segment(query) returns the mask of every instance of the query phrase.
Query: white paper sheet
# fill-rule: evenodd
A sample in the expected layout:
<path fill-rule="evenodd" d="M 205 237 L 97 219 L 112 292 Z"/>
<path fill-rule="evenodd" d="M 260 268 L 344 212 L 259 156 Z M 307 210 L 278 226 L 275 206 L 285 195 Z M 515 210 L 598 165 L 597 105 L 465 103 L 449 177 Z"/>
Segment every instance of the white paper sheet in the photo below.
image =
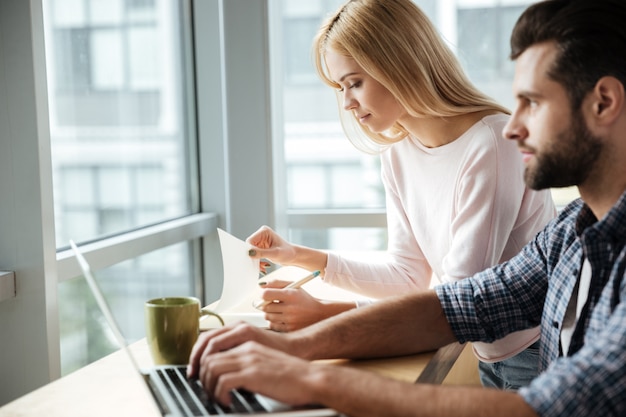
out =
<path fill-rule="evenodd" d="M 222 255 L 224 278 L 222 293 L 216 308 L 217 313 L 224 312 L 242 307 L 251 307 L 254 300 L 258 298 L 259 293 L 258 279 L 259 273 L 259 259 L 253 259 L 248 255 L 248 251 L 252 246 L 241 240 L 218 228 L 218 232 Z M 242 306 L 245 303 L 250 299 L 250 303 Z M 257 295 L 257 298 L 249 298 Z"/>
<path fill-rule="evenodd" d="M 222 293 L 220 299 L 207 308 L 219 314 L 227 325 L 241 321 L 245 321 L 259 327 L 268 327 L 268 323 L 264 318 L 264 313 L 254 308 L 253 303 L 260 298 L 260 289 L 258 285 L 259 269 L 259 259 L 252 259 L 247 253 L 252 246 L 224 231 L 218 228 L 218 234 L 221 248 L 224 274 Z M 211 316 L 206 316 L 201 319 L 201 330 L 222 327 L 217 319 Z"/>

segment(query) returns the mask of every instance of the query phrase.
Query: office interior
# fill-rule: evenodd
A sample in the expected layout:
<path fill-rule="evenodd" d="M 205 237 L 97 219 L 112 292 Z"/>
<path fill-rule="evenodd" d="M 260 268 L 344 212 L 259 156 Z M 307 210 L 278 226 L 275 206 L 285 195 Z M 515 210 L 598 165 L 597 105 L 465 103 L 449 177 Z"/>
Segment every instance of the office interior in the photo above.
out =
<path fill-rule="evenodd" d="M 207 304 L 219 298 L 223 277 L 216 228 L 222 228 L 242 240 L 266 223 L 294 242 L 321 248 L 356 251 L 382 251 L 386 246 L 384 200 L 376 155 L 364 155 L 352 147 L 342 134 L 335 94 L 316 78 L 310 58 L 310 41 L 322 19 L 342 2 L 337 0 L 1 0 L 0 5 L 0 272 L 0 406 L 104 356 L 117 348 L 85 286 L 76 259 L 68 247 L 71 238 L 83 249 L 130 343 L 143 337 L 143 301 L 161 295 L 194 295 Z M 514 65 L 507 60 L 509 30 L 529 0 L 415 0 L 438 26 L 479 88 L 511 107 L 510 88 Z M 573 198 L 570 190 L 554 190 L 559 206 Z"/>

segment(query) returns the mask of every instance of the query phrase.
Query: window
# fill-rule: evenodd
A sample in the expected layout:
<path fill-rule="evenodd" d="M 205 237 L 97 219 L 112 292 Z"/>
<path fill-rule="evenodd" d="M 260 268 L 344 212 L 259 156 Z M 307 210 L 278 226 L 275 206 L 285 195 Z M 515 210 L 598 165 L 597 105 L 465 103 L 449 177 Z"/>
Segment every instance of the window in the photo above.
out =
<path fill-rule="evenodd" d="M 278 66 L 282 61 L 283 75 L 278 112 L 282 114 L 286 180 L 285 189 L 276 191 L 285 193 L 289 225 L 288 236 L 292 241 L 315 247 L 352 249 L 385 249 L 385 231 L 372 224 L 362 224 L 360 228 L 333 227 L 323 222 L 313 226 L 312 219 L 318 213 L 336 209 L 357 212 L 365 209 L 378 211 L 384 217 L 384 193 L 380 182 L 378 157 L 364 154 L 356 150 L 344 136 L 338 117 L 338 107 L 333 91 L 321 83 L 314 71 L 311 58 L 311 42 L 323 18 L 342 4 L 339 0 L 318 0 L 307 2 L 295 0 L 281 0 L 274 16 L 279 19 L 282 26 L 281 47 L 276 49 L 273 60 Z M 297 226 L 294 216 L 301 214 L 303 225 Z"/>
<path fill-rule="evenodd" d="M 188 278 L 188 268 L 179 268 L 191 264 L 191 255 L 188 243 L 181 243 L 114 265 L 96 272 L 96 278 L 123 334 L 130 343 L 145 337 L 143 303 L 150 299 L 173 294 L 194 294 L 193 282 Z M 77 277 L 62 283 L 59 288 L 61 327 L 61 353 L 62 373 L 66 374 L 98 359 L 107 354 L 119 349 L 116 339 L 103 317 L 87 284 L 83 277 Z"/>
<path fill-rule="evenodd" d="M 198 212 L 198 191 L 190 179 L 197 176 L 192 152 L 194 148 L 193 113 L 188 107 L 193 79 L 187 74 L 192 62 L 184 53 L 190 36 L 183 21 L 183 2 L 171 0 L 46 0 L 43 5 L 46 37 L 56 236 L 57 247 L 64 249 L 71 238 L 77 242 L 94 242 Z M 96 272 L 110 304 L 129 341 L 144 337 L 143 302 L 147 299 L 171 294 L 198 295 L 199 276 L 196 243 L 190 241 L 171 245 L 129 260 L 118 262 Z M 109 331 L 97 318 L 99 313 L 82 279 L 68 276 L 60 279 L 58 294 L 60 320 L 62 371 L 66 373 L 106 354 L 117 346 L 109 340 Z"/>
<path fill-rule="evenodd" d="M 179 1 L 84 0 L 48 0 L 45 7 L 48 59 L 48 81 L 55 203 L 57 246 L 64 247 L 70 237 L 76 240 L 90 240 L 188 214 L 195 210 L 195 191 L 190 188 L 189 177 L 195 174 L 188 151 L 194 138 L 186 109 L 188 84 L 192 81 L 186 78 L 187 57 L 183 55 L 185 41 L 180 22 Z"/>

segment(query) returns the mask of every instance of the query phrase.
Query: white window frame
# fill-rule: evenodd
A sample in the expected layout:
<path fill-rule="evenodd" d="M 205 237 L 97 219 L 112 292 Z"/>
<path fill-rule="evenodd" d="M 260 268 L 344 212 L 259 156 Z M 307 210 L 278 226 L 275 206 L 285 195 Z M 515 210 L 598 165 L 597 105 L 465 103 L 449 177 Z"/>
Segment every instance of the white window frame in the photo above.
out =
<path fill-rule="evenodd" d="M 176 243 L 201 238 L 205 301 L 215 300 L 221 292 L 222 271 L 216 227 L 220 227 L 242 238 L 253 232 L 260 224 L 274 224 L 273 165 L 270 113 L 267 13 L 267 1 L 229 0 L 210 1 L 190 0 L 188 22 L 194 29 L 194 46 L 196 93 L 199 181 L 201 193 L 199 213 L 126 233 L 85 245 L 84 249 L 95 270 Z M 0 364 L 0 375 L 13 382 L 0 393 L 0 405 L 60 377 L 60 360 L 57 285 L 80 274 L 72 254 L 66 250 L 57 253 L 55 241 L 52 175 L 45 64 L 42 0 L 8 0 L 0 3 L 0 97 L 0 270 L 15 271 L 17 295 L 0 302 L 0 351 L 4 352 Z"/>

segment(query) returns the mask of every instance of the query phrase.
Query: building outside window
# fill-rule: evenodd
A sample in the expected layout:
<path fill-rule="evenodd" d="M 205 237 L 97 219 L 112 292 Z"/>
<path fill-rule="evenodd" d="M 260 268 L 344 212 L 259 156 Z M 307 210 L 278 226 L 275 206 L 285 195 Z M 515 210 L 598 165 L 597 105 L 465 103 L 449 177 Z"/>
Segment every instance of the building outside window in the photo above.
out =
<path fill-rule="evenodd" d="M 192 78 L 187 75 L 192 62 L 184 53 L 189 37 L 182 13 L 183 2 L 175 0 L 44 0 L 44 7 L 55 212 L 56 243 L 59 249 L 67 247 L 70 238 L 79 243 L 91 242 L 197 212 L 197 193 L 190 178 L 197 176 L 192 152 L 194 148 L 193 109 L 189 107 Z M 131 341 L 144 337 L 143 302 L 150 298 L 171 294 L 196 295 L 197 264 L 191 243 L 180 243 L 97 271 L 97 276 L 125 336 Z M 69 372 L 117 349 L 109 329 L 103 322 L 82 277 L 60 281 L 58 292 L 61 339 L 61 354 L 63 373 Z"/>

